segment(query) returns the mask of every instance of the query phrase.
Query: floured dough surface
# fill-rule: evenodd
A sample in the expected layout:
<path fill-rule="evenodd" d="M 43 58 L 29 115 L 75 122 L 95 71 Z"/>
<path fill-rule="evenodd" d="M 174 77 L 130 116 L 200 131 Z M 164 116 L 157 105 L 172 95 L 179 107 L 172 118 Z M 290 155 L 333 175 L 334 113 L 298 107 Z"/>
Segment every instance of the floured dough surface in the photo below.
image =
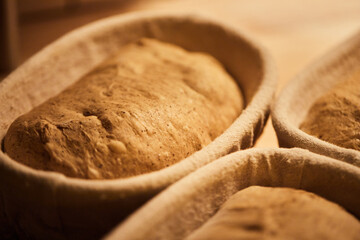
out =
<path fill-rule="evenodd" d="M 221 240 L 266 239 L 289 239 L 318 240 L 359 239 L 360 233 L 360 222 L 353 216 L 339 206 L 316 195 L 305 191 L 286 188 L 276 188 L 253 186 L 240 191 L 228 199 L 216 214 L 202 226 L 190 235 L 186 240 Z"/>
<path fill-rule="evenodd" d="M 330 91 L 316 101 L 310 109 L 304 122 L 301 124 L 300 129 L 301 129 L 309 134 L 328 142 L 332 143 L 341 147 L 353 149 L 360 151 L 360 69 L 345 80 L 341 82 Z"/>
<path fill-rule="evenodd" d="M 204 147 L 227 129 L 240 114 L 243 107 L 242 95 L 236 83 L 217 60 L 206 54 L 189 52 L 177 46 L 151 39 L 142 39 L 137 42 L 126 45 L 115 56 L 105 62 L 58 95 L 15 120 L 10 127 L 4 139 L 4 150 L 13 159 L 36 169 L 56 171 L 71 177 L 90 179 L 103 179 L 124 178 L 165 168 L 185 158 Z"/>

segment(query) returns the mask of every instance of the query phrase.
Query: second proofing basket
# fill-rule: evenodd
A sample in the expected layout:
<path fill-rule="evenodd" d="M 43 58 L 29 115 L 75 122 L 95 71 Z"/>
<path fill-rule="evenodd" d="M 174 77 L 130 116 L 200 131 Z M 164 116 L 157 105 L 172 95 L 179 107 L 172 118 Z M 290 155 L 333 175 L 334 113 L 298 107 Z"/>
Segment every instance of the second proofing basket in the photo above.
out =
<path fill-rule="evenodd" d="M 310 135 L 299 129 L 299 127 L 306 117 L 309 110 L 316 100 L 325 94 L 336 85 L 345 79 L 348 75 L 353 73 L 355 70 L 360 68 L 360 30 L 358 33 L 329 52 L 311 65 L 289 82 L 279 95 L 272 108 L 272 122 L 274 127 L 281 147 L 298 147 L 307 149 L 313 152 L 328 156 L 360 167 L 360 152 L 353 149 L 344 148 L 324 141 L 316 137 Z"/>
<path fill-rule="evenodd" d="M 248 150 L 236 152 L 219 159 L 194 172 L 171 186 L 146 204 L 116 228 L 107 236 L 106 240 L 125 239 L 139 240 L 144 239 L 151 240 L 184 239 L 201 226 L 215 214 L 224 202 L 237 192 L 250 186 L 286 187 L 303 190 L 314 193 L 340 205 L 350 212 L 359 219 L 360 213 L 359 199 L 360 195 L 360 168 L 327 157 L 312 153 L 303 149 L 248 149 Z"/>

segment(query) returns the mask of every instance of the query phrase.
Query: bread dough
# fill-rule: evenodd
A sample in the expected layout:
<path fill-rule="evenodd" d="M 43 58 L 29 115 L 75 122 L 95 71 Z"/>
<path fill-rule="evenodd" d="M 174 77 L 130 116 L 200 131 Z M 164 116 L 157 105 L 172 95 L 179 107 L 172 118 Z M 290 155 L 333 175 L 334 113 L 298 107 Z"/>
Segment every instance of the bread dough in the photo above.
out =
<path fill-rule="evenodd" d="M 165 168 L 187 157 L 204 147 L 226 130 L 239 115 L 243 107 L 242 95 L 236 83 L 219 62 L 208 54 L 189 52 L 177 46 L 152 39 L 143 39 L 125 46 L 112 58 L 105 62 L 58 95 L 16 119 L 11 125 L 4 139 L 4 150 L 11 158 L 35 169 L 60 172 L 70 177 L 90 179 L 103 179 L 124 178 Z"/>
<path fill-rule="evenodd" d="M 187 240 L 224 240 L 257 239 L 300 239 L 305 240 L 322 239 L 326 240 L 351 239 L 359 239 L 360 233 L 360 222 L 353 216 L 339 206 L 316 195 L 305 191 L 286 188 L 276 188 L 253 186 L 240 191 L 232 196 L 220 209 L 215 215 L 202 226 L 188 237 Z"/>
<path fill-rule="evenodd" d="M 316 137 L 328 142 L 332 143 L 341 147 L 353 149 L 360 151 L 360 68 L 356 72 L 337 85 L 330 91 L 316 101 L 310 109 L 304 122 L 301 124 L 300 129 Z"/>

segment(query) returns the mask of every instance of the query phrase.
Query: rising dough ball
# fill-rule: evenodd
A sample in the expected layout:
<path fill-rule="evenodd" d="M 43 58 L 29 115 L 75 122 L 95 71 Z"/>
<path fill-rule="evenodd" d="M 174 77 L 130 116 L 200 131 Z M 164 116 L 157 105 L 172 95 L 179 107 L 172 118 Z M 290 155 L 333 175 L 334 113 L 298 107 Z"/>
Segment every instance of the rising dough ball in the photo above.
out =
<path fill-rule="evenodd" d="M 187 240 L 222 240 L 279 239 L 326 240 L 350 239 L 354 240 L 359 239 L 360 233 L 360 222 L 353 216 L 339 206 L 320 197 L 314 194 L 299 190 L 287 188 L 274 188 L 253 186 L 240 191 L 231 197 L 212 218 L 187 238 Z"/>
<path fill-rule="evenodd" d="M 243 107 L 241 92 L 235 82 L 218 61 L 207 54 L 189 52 L 177 46 L 151 39 L 143 39 L 137 42 L 126 45 L 112 58 L 105 62 L 58 95 L 15 120 L 10 127 L 4 139 L 4 150 L 13 159 L 36 169 L 60 172 L 70 177 L 90 179 L 103 179 L 124 178 L 165 168 L 189 156 L 207 145 L 227 129 L 240 114 Z"/>
<path fill-rule="evenodd" d="M 328 142 L 332 143 L 341 147 L 353 149 L 360 151 L 360 69 L 355 74 L 351 74 L 345 81 L 341 82 L 330 91 L 318 99 L 311 107 L 306 118 L 300 127 L 304 131 L 316 137 Z"/>

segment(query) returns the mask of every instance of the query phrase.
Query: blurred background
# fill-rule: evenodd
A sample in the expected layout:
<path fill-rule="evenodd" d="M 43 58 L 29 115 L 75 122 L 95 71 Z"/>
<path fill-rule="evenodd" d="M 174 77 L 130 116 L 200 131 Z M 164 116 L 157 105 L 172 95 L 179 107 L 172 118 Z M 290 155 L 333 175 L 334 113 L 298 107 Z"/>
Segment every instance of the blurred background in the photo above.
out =
<path fill-rule="evenodd" d="M 234 27 L 238 28 L 268 49 L 274 58 L 278 68 L 278 92 L 293 76 L 334 46 L 360 30 L 360 0 L 237 0 L 0 0 L 0 81 L 14 69 L 44 47 L 66 33 L 87 23 L 106 17 L 127 12 L 143 10 L 166 10 L 199 11 L 221 19 Z M 276 136 L 269 121 L 263 133 L 255 147 L 272 147 L 277 146 Z"/>

